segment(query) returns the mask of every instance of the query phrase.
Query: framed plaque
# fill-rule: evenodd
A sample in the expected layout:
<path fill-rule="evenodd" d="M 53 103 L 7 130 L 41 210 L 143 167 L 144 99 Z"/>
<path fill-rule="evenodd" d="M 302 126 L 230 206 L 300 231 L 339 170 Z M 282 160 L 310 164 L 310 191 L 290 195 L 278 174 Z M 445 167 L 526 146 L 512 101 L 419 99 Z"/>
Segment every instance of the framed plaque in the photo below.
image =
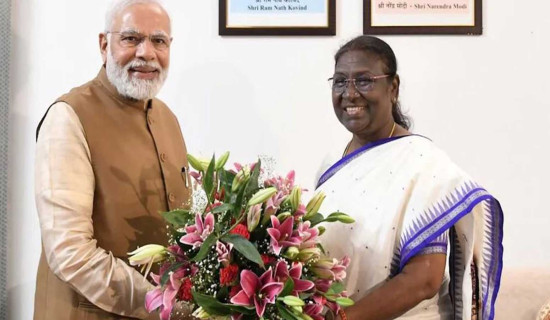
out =
<path fill-rule="evenodd" d="M 482 34 L 482 0 L 364 0 L 364 21 L 363 34 L 459 34 L 478 35 Z"/>
<path fill-rule="evenodd" d="M 219 0 L 219 35 L 267 35 L 271 36 L 280 35 L 336 35 L 336 0 Z"/>

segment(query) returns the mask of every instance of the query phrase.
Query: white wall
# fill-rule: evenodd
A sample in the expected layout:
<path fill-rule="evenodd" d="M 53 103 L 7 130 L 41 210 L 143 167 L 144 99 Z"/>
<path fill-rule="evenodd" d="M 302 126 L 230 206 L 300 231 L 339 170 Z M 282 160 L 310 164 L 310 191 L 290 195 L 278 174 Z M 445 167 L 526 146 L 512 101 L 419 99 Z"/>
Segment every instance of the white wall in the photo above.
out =
<path fill-rule="evenodd" d="M 487 0 L 484 4 L 484 35 L 479 37 L 457 36 L 384 36 L 394 49 L 399 60 L 402 83 L 401 101 L 414 119 L 416 132 L 429 136 L 450 154 L 453 159 L 500 199 L 505 212 L 505 266 L 522 266 L 531 265 L 550 266 L 550 216 L 546 183 L 550 180 L 550 172 L 545 164 L 550 163 L 550 104 L 549 57 L 550 3 L 545 1 Z M 172 108 L 181 122 L 190 152 L 207 154 L 231 150 L 233 160 L 252 160 L 259 152 L 277 156 L 281 170 L 296 169 L 298 181 L 311 188 L 318 162 L 329 146 L 339 145 L 342 150 L 349 136 L 333 115 L 327 78 L 332 74 L 332 56 L 340 45 L 362 31 L 362 0 L 337 0 L 337 37 L 254 37 L 222 38 L 217 35 L 217 0 L 187 1 L 167 0 L 174 19 L 171 74 L 161 96 Z M 94 77 L 100 66 L 97 35 L 103 28 L 103 17 L 106 1 L 40 0 L 12 0 L 13 19 L 12 102 L 10 113 L 10 167 L 9 306 L 12 319 L 31 319 L 36 268 L 40 251 L 40 236 L 33 194 L 34 129 L 47 106 L 67 90 Z"/>

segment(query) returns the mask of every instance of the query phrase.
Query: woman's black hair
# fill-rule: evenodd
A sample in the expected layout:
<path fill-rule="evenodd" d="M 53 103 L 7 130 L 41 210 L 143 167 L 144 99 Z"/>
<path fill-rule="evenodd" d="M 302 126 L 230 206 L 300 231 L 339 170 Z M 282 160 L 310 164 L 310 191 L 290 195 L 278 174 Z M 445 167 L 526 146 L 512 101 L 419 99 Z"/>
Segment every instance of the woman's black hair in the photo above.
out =
<path fill-rule="evenodd" d="M 373 36 L 361 35 L 349 41 L 340 48 L 335 55 L 335 63 L 337 63 L 341 56 L 346 53 L 352 51 L 362 51 L 376 54 L 384 63 L 388 69 L 386 72 L 391 76 L 390 79 L 393 79 L 397 73 L 397 61 L 394 52 L 388 44 L 379 38 Z M 411 119 L 401 111 L 400 102 L 397 100 L 392 106 L 392 115 L 396 123 L 408 130 L 411 126 Z"/>

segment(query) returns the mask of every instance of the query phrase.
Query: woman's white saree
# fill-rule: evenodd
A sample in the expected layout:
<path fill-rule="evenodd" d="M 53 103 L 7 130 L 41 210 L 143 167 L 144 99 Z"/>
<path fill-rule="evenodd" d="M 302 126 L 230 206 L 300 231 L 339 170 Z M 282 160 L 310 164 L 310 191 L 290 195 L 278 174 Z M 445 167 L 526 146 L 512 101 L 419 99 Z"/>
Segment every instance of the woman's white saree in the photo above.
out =
<path fill-rule="evenodd" d="M 330 224 L 323 238 L 323 244 L 328 254 L 337 258 L 347 255 L 351 257 L 351 264 L 348 269 L 347 290 L 353 300 L 357 301 L 375 287 L 400 272 L 407 262 L 416 255 L 434 252 L 447 252 L 449 258 L 445 280 L 438 295 L 422 302 L 399 319 L 472 319 L 472 309 L 479 310 L 478 319 L 494 319 L 494 306 L 499 286 L 502 267 L 502 231 L 503 215 L 498 201 L 476 183 L 427 138 L 415 135 L 386 139 L 369 144 L 336 162 L 319 178 L 318 189 L 328 194 L 322 209 L 325 214 L 338 211 L 351 215 L 357 222 L 351 225 Z M 477 308 L 472 308 L 473 295 L 479 298 Z"/>

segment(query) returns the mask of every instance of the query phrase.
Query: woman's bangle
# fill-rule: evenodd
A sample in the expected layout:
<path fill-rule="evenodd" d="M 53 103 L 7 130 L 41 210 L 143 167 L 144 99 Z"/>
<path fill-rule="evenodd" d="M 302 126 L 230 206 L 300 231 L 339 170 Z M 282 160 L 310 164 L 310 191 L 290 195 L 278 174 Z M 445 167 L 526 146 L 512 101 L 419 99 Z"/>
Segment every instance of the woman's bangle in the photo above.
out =
<path fill-rule="evenodd" d="M 341 307 L 338 312 L 339 316 L 340 316 L 341 320 L 348 320 L 345 312 Z"/>

